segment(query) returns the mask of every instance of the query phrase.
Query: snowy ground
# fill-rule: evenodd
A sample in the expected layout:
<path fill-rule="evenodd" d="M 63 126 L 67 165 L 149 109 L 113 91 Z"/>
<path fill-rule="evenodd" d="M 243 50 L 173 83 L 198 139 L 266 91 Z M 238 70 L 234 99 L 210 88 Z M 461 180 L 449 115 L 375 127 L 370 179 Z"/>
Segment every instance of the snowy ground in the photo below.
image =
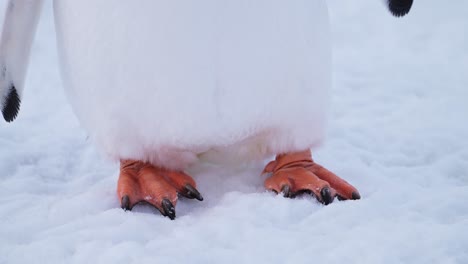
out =
<path fill-rule="evenodd" d="M 35 44 L 21 112 L 18 119 L 12 124 L 0 123 L 0 263 L 380 263 L 468 263 L 468 66 L 468 4 L 461 0 L 455 0 L 445 3 L 435 0 L 416 1 L 411 14 L 403 19 L 393 19 L 379 1 L 354 0 L 350 1 L 328 0 L 330 8 L 334 40 L 335 83 L 328 139 L 324 147 L 315 153 L 316 159 L 358 187 L 363 198 L 359 201 L 336 202 L 326 207 L 307 197 L 291 200 L 265 192 L 262 187 L 263 179 L 258 176 L 262 164 L 246 168 L 226 169 L 203 166 L 191 170 L 205 198 L 204 202 L 182 200 L 177 204 L 177 221 L 170 221 L 149 207 L 141 207 L 131 212 L 122 211 L 116 198 L 117 165 L 103 159 L 96 151 L 80 127 L 63 94 L 58 71 L 51 6 L 46 6 Z"/>

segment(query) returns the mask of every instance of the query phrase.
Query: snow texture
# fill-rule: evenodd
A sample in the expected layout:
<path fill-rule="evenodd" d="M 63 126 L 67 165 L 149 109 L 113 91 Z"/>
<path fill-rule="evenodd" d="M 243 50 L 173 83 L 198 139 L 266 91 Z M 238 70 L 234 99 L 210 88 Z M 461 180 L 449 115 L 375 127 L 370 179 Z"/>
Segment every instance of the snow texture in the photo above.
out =
<path fill-rule="evenodd" d="M 468 19 L 466 15 L 468 2 L 459 0 L 442 5 L 436 0 L 416 1 L 409 15 L 400 19 L 393 18 L 379 1 L 352 0 L 347 1 L 328 0 L 333 40 L 334 82 L 331 95 L 332 109 L 326 140 L 323 147 L 314 153 L 315 159 L 358 187 L 363 198 L 358 201 L 337 202 L 324 207 L 307 196 L 291 200 L 265 192 L 262 186 L 264 179 L 258 175 L 264 164 L 252 164 L 236 168 L 200 165 L 190 170 L 205 198 L 203 202 L 180 200 L 177 206 L 177 220 L 170 221 L 151 208 L 142 206 L 128 213 L 121 210 L 115 194 L 118 166 L 99 155 L 75 117 L 64 95 L 58 68 L 51 4 L 46 5 L 32 53 L 32 61 L 26 81 L 22 109 L 16 121 L 10 124 L 0 123 L 0 263 L 321 263 L 468 263 L 468 133 L 466 118 L 468 111 Z"/>

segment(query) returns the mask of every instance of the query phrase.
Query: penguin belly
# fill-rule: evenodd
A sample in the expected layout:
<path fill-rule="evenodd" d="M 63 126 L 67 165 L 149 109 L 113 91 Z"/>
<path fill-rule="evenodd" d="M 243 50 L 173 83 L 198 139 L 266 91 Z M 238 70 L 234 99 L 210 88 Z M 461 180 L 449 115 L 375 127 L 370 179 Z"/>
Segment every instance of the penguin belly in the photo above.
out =
<path fill-rule="evenodd" d="M 330 83 L 331 63 L 327 4 L 322 0 L 154 0 L 127 1 L 119 0 L 56 0 L 54 4 L 58 45 L 63 77 L 68 97 L 80 121 L 101 150 L 113 159 L 134 159 L 172 168 L 182 168 L 201 159 L 211 161 L 241 161 L 262 159 L 270 155 L 316 147 L 322 140 Z"/>

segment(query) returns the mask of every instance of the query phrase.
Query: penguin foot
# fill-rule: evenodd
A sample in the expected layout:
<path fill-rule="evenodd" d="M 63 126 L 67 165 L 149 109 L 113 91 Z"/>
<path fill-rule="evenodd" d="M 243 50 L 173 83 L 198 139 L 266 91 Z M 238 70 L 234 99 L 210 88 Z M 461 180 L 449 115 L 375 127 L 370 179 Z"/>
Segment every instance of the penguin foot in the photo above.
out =
<path fill-rule="evenodd" d="M 313 161 L 310 151 L 306 151 L 277 155 L 275 160 L 268 163 L 263 172 L 270 175 L 264 182 L 266 189 L 273 191 L 277 193 L 282 193 L 286 197 L 292 198 L 299 194 L 306 193 L 312 194 L 320 202 L 326 205 L 332 202 L 336 196 L 340 200 L 345 200 L 350 199 L 355 200 L 360 199 L 360 195 L 357 189 L 333 173 Z"/>
<path fill-rule="evenodd" d="M 203 200 L 203 198 L 196 188 L 196 183 L 190 176 L 180 171 L 176 171 L 160 168 L 144 162 L 129 160 L 121 160 L 120 173 L 118 182 L 117 193 L 123 210 L 131 210 L 135 204 L 142 202 L 149 203 L 159 210 L 161 214 L 168 217 L 172 220 L 176 218 L 175 207 L 179 195 L 192 199 Z"/>

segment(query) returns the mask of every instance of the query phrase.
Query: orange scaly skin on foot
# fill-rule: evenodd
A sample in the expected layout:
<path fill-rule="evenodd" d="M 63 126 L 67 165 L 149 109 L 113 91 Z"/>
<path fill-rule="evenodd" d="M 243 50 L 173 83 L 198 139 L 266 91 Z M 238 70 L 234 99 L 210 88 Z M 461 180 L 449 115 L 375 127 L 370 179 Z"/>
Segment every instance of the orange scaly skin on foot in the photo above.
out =
<path fill-rule="evenodd" d="M 120 170 L 117 192 L 122 208 L 130 211 L 136 203 L 146 202 L 157 208 L 163 216 L 168 216 L 171 220 L 175 219 L 175 207 L 179 195 L 192 199 L 204 200 L 196 188 L 196 183 L 190 176 L 181 171 L 176 171 L 154 166 L 148 163 L 132 160 L 122 160 Z M 267 164 L 263 172 L 271 174 L 265 181 L 265 187 L 277 193 L 283 192 L 285 197 L 293 197 L 297 194 L 304 192 L 312 193 L 321 203 L 330 204 L 336 196 L 340 199 L 360 199 L 360 195 L 356 188 L 312 160 L 310 151 L 299 152 L 277 155 L 275 160 Z"/>
<path fill-rule="evenodd" d="M 264 169 L 263 173 L 269 173 L 272 175 L 264 181 L 265 187 L 277 193 L 283 192 L 285 197 L 294 197 L 297 193 L 310 192 L 321 202 L 326 205 L 332 202 L 335 196 L 342 200 L 351 199 L 360 199 L 360 195 L 356 188 L 312 160 L 310 150 L 306 151 L 277 155 L 275 160 L 269 163 Z"/>
<path fill-rule="evenodd" d="M 179 171 L 174 171 L 154 166 L 148 163 L 131 160 L 121 160 L 120 173 L 118 182 L 117 193 L 120 200 L 122 208 L 126 210 L 131 210 L 135 204 L 142 202 L 146 202 L 157 208 L 163 215 L 168 217 L 173 220 L 175 217 L 175 206 L 177 202 L 179 194 L 188 198 L 193 199 L 204 200 L 197 190 L 195 181 L 189 176 L 183 172 Z"/>

